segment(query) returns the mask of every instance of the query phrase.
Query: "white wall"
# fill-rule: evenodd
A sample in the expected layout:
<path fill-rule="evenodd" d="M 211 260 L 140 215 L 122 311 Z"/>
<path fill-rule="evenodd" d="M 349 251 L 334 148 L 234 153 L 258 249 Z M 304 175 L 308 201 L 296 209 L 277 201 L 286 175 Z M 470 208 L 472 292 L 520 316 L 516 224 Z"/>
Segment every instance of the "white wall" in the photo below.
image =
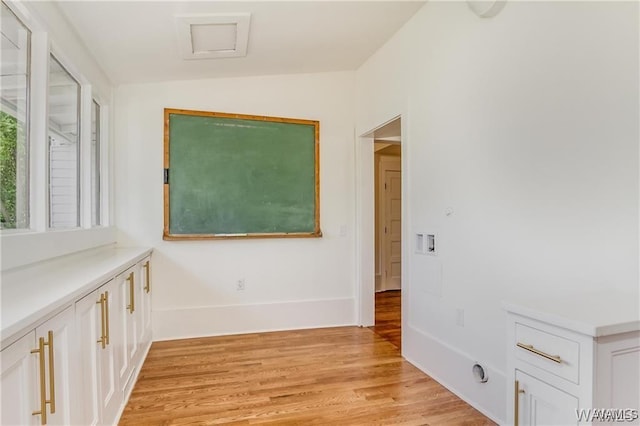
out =
<path fill-rule="evenodd" d="M 72 72 L 78 72 L 91 83 L 93 92 L 106 101 L 110 101 L 112 90 L 112 83 L 95 59 L 84 43 L 73 29 L 65 16 L 54 2 L 21 2 L 16 5 L 31 14 L 42 26 L 41 30 L 46 31 L 50 42 L 55 50 L 65 61 L 64 65 Z M 32 28 L 33 32 L 39 29 Z"/>
<path fill-rule="evenodd" d="M 548 297 L 582 292 L 615 291 L 638 297 L 638 170 L 639 111 L 638 64 L 638 3 L 511 2 L 493 19 L 478 19 L 463 2 L 429 2 L 380 50 L 356 74 L 356 131 L 359 135 L 403 113 L 404 235 L 408 275 L 404 275 L 403 355 L 495 419 L 502 422 L 506 414 L 505 318 L 500 302 L 514 296 Z M 437 231 L 440 254 L 435 258 L 412 254 L 414 232 Z M 484 386 L 473 382 L 470 370 L 474 360 L 488 365 L 490 381 Z M 464 309 L 465 327 L 456 326 L 456 309 Z M 440 284 L 432 270 L 442 268 Z M 444 215 L 447 208 L 453 208 L 452 216 Z"/>
<path fill-rule="evenodd" d="M 333 73 L 186 81 L 123 86 L 116 90 L 116 126 L 115 143 L 116 213 L 120 244 L 154 246 L 153 294 L 154 340 L 162 339 L 268 330 L 354 324 L 354 219 L 354 72 Z M 163 111 L 164 107 L 320 120 L 320 215 L 323 238 L 189 241 L 163 241 Z M 246 288 L 243 292 L 236 291 L 236 281 L 245 278 Z M 341 227 L 345 227 L 346 235 L 340 235 Z"/>

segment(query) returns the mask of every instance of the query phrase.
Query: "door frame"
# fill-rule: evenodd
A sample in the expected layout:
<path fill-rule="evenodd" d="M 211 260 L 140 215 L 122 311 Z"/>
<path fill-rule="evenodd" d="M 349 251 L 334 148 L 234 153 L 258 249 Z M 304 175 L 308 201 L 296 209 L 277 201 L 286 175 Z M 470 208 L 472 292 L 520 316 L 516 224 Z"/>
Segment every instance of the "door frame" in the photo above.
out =
<path fill-rule="evenodd" d="M 407 161 L 408 157 L 407 119 L 407 114 L 398 114 L 385 122 L 362 134 L 356 139 L 356 248 L 356 271 L 355 275 L 356 285 L 356 292 L 355 309 L 357 325 L 367 327 L 375 324 L 375 221 L 374 214 L 375 206 L 374 157 L 374 135 L 376 131 L 399 119 L 401 127 L 401 168 L 404 178 L 408 171 Z M 407 179 L 402 178 L 402 274 L 403 278 L 402 289 L 402 334 L 404 335 L 406 318 L 405 311 L 408 283 L 407 274 L 408 266 L 406 253 L 408 221 L 407 208 Z"/>

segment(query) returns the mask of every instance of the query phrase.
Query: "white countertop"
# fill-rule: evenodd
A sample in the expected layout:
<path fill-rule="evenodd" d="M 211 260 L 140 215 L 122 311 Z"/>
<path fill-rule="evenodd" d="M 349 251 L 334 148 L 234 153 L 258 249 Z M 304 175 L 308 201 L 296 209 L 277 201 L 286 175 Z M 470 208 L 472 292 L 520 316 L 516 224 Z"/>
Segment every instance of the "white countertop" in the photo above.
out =
<path fill-rule="evenodd" d="M 640 293 L 624 293 L 613 290 L 605 292 L 583 292 L 578 294 L 564 295 L 555 294 L 544 298 L 524 298 L 514 297 L 502 303 L 505 310 L 594 337 L 598 337 L 640 330 Z"/>
<path fill-rule="evenodd" d="M 49 318 L 112 278 L 118 273 L 140 261 L 151 253 L 151 248 L 125 248 L 115 245 L 105 246 L 2 272 L 0 284 L 0 327 L 0 348 L 4 348 L 34 328 L 40 322 Z"/>

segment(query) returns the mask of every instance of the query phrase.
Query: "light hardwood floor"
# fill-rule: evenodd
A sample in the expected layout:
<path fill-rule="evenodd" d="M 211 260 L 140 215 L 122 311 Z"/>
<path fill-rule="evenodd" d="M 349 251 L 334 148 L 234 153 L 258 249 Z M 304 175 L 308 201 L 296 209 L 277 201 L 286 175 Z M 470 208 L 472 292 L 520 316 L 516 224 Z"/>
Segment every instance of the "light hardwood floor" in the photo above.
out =
<path fill-rule="evenodd" d="M 401 357 L 398 348 L 367 328 L 353 327 L 331 328 L 154 342 L 119 424 L 128 425 L 235 424 L 321 425 L 493 425 L 493 423 Z"/>
<path fill-rule="evenodd" d="M 390 291 L 378 292 L 375 295 L 375 325 L 369 328 L 384 339 L 391 343 L 399 349 L 401 348 L 401 290 L 388 290 Z"/>

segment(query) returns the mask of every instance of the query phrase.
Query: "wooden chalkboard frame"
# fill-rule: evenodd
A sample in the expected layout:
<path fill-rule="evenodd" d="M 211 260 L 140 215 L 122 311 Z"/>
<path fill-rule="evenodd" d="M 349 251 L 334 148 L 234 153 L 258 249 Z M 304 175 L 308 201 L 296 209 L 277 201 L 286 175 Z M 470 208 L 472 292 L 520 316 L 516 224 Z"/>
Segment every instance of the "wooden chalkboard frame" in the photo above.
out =
<path fill-rule="evenodd" d="M 215 112 L 165 108 L 164 113 L 164 160 L 165 180 L 163 185 L 164 197 L 164 223 L 163 240 L 197 240 L 220 239 L 265 238 L 315 238 L 323 236 L 320 227 L 320 200 L 319 194 L 320 190 L 319 173 L 319 121 L 311 120 L 275 117 Z M 263 233 L 237 233 L 225 234 L 221 233 L 201 234 L 170 234 L 170 179 L 168 182 L 166 173 L 170 168 L 170 115 L 181 115 L 208 117 L 213 117 L 233 119 L 311 125 L 315 128 L 314 155 L 315 197 L 314 229 L 310 232 L 285 232 Z"/>

